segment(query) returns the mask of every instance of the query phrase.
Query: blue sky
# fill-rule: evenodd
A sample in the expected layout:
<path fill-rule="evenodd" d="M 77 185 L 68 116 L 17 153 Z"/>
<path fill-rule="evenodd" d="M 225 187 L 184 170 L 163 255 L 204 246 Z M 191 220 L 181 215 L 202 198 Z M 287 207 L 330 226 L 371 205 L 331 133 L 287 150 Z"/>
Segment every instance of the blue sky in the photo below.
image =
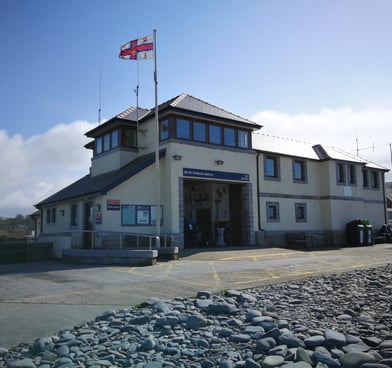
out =
<path fill-rule="evenodd" d="M 159 103 L 184 92 L 250 119 L 262 122 L 264 132 L 333 145 L 350 152 L 355 151 L 356 137 L 361 147 L 375 146 L 375 150 L 362 150 L 362 155 L 390 167 L 389 136 L 392 113 L 392 45 L 390 38 L 392 31 L 392 2 L 388 0 L 188 0 L 144 1 L 118 0 L 0 0 L 0 40 L 3 48 L 0 62 L 0 143 L 7 153 L 0 156 L 0 169 L 18 165 L 24 168 L 23 174 L 16 167 L 13 186 L 0 185 L 0 195 L 9 199 L 0 203 L 0 216 L 25 209 L 89 171 L 89 154 L 83 147 L 84 132 L 97 124 L 99 103 L 101 95 L 102 118 L 107 119 L 135 104 L 134 89 L 137 83 L 137 62 L 118 59 L 120 45 L 132 39 L 152 33 L 157 28 L 158 75 Z M 153 61 L 142 61 L 140 65 L 140 106 L 149 108 L 154 106 Z M 59 173 L 59 165 L 66 162 L 71 149 L 80 155 Z M 53 138 L 68 135 L 66 148 L 61 141 L 52 143 Z M 26 174 L 35 184 L 27 189 Z M 30 156 L 33 150 L 36 163 L 22 155 Z M 33 165 L 41 165 L 32 171 L 28 168 Z"/>

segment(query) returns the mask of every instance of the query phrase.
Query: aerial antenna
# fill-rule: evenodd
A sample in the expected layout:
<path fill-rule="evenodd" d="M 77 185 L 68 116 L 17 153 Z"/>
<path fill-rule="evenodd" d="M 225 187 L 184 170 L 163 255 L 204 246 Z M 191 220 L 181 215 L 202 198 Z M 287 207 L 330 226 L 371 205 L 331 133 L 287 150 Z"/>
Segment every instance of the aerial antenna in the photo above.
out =
<path fill-rule="evenodd" d="M 367 147 L 359 148 L 358 138 L 356 138 L 356 148 L 357 156 L 359 156 L 359 151 L 363 150 L 372 149 L 374 153 L 374 151 L 375 147 L 373 142 L 372 145 L 373 146 Z"/>
<path fill-rule="evenodd" d="M 101 117 L 102 93 L 102 63 L 100 63 L 99 74 L 99 101 L 98 118 L 98 125 L 100 125 L 101 121 Z"/>

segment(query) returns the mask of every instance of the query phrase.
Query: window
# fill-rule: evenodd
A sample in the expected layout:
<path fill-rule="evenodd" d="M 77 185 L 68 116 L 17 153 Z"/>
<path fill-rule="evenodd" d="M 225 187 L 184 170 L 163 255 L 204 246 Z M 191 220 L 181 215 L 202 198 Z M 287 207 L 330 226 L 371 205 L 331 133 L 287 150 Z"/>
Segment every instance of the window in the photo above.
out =
<path fill-rule="evenodd" d="M 169 120 L 167 119 L 162 121 L 161 120 L 160 127 L 160 139 L 163 140 L 168 139 L 169 137 Z"/>
<path fill-rule="evenodd" d="M 209 142 L 213 144 L 220 144 L 222 143 L 221 134 L 221 127 L 214 125 L 210 125 L 209 128 Z"/>
<path fill-rule="evenodd" d="M 307 217 L 306 204 L 304 203 L 295 203 L 295 216 L 296 222 L 307 222 Z"/>
<path fill-rule="evenodd" d="M 202 142 L 206 142 L 206 124 L 204 123 L 198 122 L 194 122 L 193 125 L 193 139 L 196 141 Z"/>
<path fill-rule="evenodd" d="M 306 162 L 301 160 L 294 160 L 293 163 L 293 180 L 296 182 L 305 182 L 306 180 Z"/>
<path fill-rule="evenodd" d="M 364 170 L 366 169 L 362 170 L 363 186 L 365 188 L 369 188 L 369 174 L 368 170 Z"/>
<path fill-rule="evenodd" d="M 230 148 L 250 149 L 251 132 L 247 130 L 229 126 L 224 126 L 224 123 L 216 123 L 200 121 L 185 118 L 178 117 L 161 120 L 159 124 L 160 141 L 172 138 L 188 140 L 216 145 L 223 145 Z"/>
<path fill-rule="evenodd" d="M 46 221 L 48 224 L 51 223 L 55 223 L 56 221 L 56 208 L 51 208 L 46 210 Z"/>
<path fill-rule="evenodd" d="M 344 184 L 345 182 L 345 171 L 344 164 L 340 163 L 337 163 L 336 166 L 336 179 L 338 184 Z"/>
<path fill-rule="evenodd" d="M 280 174 L 279 161 L 278 157 L 272 156 L 266 156 L 264 159 L 264 173 L 265 179 L 278 179 L 280 178 Z"/>
<path fill-rule="evenodd" d="M 249 132 L 242 130 L 238 130 L 238 141 L 237 143 L 239 148 L 249 148 Z"/>
<path fill-rule="evenodd" d="M 190 124 L 189 120 L 180 119 L 176 119 L 176 137 L 179 138 L 186 139 L 190 139 Z"/>
<path fill-rule="evenodd" d="M 104 135 L 105 136 L 97 137 L 95 140 L 95 154 L 97 155 L 110 150 L 119 146 L 119 131 L 120 130 L 116 129 Z"/>
<path fill-rule="evenodd" d="M 131 205 L 126 204 L 121 206 L 121 222 L 122 226 L 143 226 L 143 225 L 147 226 L 156 225 L 156 206 L 144 205 Z M 162 227 L 163 224 L 163 207 L 161 206 L 160 217 L 160 221 Z"/>
<path fill-rule="evenodd" d="M 136 130 L 132 129 L 124 129 L 123 132 L 123 139 L 122 137 L 124 147 L 130 147 L 128 148 L 136 147 Z"/>
<path fill-rule="evenodd" d="M 77 225 L 77 205 L 75 204 L 71 206 L 71 210 L 70 212 L 71 216 L 70 220 L 71 226 L 73 226 Z"/>
<path fill-rule="evenodd" d="M 98 137 L 95 141 L 95 150 L 96 154 L 98 154 L 102 153 L 102 137 Z"/>
<path fill-rule="evenodd" d="M 356 169 L 354 165 L 348 165 L 347 168 L 347 175 L 348 183 L 352 185 L 355 185 L 356 183 Z"/>
<path fill-rule="evenodd" d="M 232 128 L 226 128 L 226 126 L 223 130 L 224 134 L 224 145 L 227 146 L 235 146 L 235 130 Z"/>
<path fill-rule="evenodd" d="M 118 131 L 117 129 L 113 131 L 112 130 L 111 137 L 111 148 L 115 148 L 118 147 L 119 143 L 119 138 L 118 140 L 119 133 L 118 135 Z"/>
<path fill-rule="evenodd" d="M 110 150 L 110 133 L 106 134 L 105 134 L 103 138 L 103 150 L 106 151 Z"/>
<path fill-rule="evenodd" d="M 371 171 L 371 185 L 372 189 L 378 189 L 379 187 L 379 176 L 377 171 Z"/>
<path fill-rule="evenodd" d="M 267 202 L 266 204 L 266 208 L 267 222 L 279 222 L 280 218 L 279 209 L 279 203 L 277 202 Z"/>

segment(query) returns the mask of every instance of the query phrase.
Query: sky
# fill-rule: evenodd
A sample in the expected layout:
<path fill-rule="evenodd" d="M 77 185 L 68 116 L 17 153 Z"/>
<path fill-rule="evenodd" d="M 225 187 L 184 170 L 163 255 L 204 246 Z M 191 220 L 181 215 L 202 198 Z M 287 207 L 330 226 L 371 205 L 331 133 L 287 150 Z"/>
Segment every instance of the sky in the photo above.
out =
<path fill-rule="evenodd" d="M 0 0 L 0 40 L 1 44 L 0 75 L 0 217 L 34 213 L 35 204 L 88 173 L 91 162 L 91 152 L 83 147 L 89 141 L 83 134 L 99 124 L 99 108 L 101 122 L 136 104 L 135 87 L 139 83 L 139 105 L 148 109 L 154 106 L 153 60 L 139 62 L 139 74 L 136 62 L 118 59 L 120 45 L 157 30 L 157 57 L 158 99 L 159 104 L 182 93 L 187 93 L 217 106 L 263 125 L 262 133 L 333 146 L 391 168 L 392 78 L 392 21 L 392 1 L 388 0 L 161 0 Z M 392 180 L 391 172 L 385 178 Z"/>

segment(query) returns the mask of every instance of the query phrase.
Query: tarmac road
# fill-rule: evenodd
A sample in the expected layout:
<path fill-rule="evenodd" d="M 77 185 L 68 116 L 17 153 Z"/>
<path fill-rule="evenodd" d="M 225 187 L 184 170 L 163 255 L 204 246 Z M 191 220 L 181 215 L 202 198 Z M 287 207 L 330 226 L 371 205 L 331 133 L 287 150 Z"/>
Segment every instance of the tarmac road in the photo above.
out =
<path fill-rule="evenodd" d="M 80 325 L 106 310 L 127 308 L 138 304 L 150 297 L 171 299 L 177 296 L 194 297 L 199 290 L 218 292 L 228 289 L 243 289 L 317 275 L 381 266 L 392 262 L 392 244 L 380 244 L 369 247 L 355 247 L 336 249 L 299 251 L 282 248 L 224 248 L 183 250 L 180 255 L 180 260 L 164 262 L 147 267 L 111 266 L 82 266 L 58 262 L 0 265 L 0 346 L 8 348 L 19 344 L 32 342 L 38 337 L 49 336 L 65 329 Z"/>

